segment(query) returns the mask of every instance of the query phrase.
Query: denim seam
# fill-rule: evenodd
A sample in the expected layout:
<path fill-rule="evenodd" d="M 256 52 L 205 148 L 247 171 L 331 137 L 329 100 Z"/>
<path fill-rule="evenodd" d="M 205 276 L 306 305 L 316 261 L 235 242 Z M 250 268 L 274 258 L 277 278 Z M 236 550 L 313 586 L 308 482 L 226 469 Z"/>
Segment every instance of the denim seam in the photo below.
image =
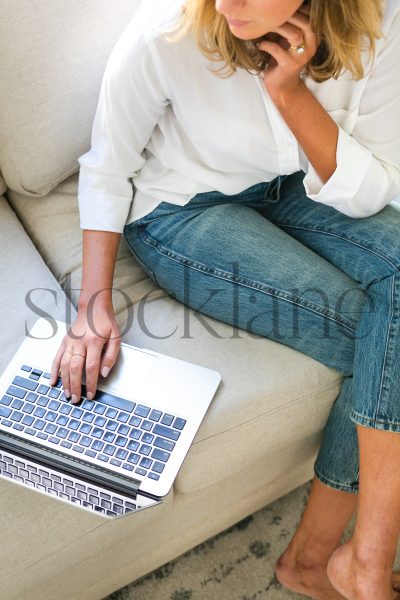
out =
<path fill-rule="evenodd" d="M 314 467 L 314 472 L 315 474 L 323 483 L 328 484 L 335 487 L 335 488 L 345 490 L 358 491 L 359 487 L 359 485 L 358 484 L 354 484 L 346 483 L 335 481 L 321 474 L 319 470 Z"/>
<path fill-rule="evenodd" d="M 383 420 L 375 418 L 359 413 L 354 409 L 351 410 L 351 415 L 352 415 L 356 418 L 354 419 L 358 419 L 371 423 L 382 424 L 393 425 L 398 426 L 400 429 L 400 421 L 394 421 L 386 419 Z"/>
<path fill-rule="evenodd" d="M 320 307 L 315 304 L 299 299 L 294 296 L 290 296 L 285 292 L 271 288 L 264 284 L 241 278 L 221 269 L 216 269 L 192 260 L 178 254 L 161 245 L 160 243 L 149 236 L 138 231 L 138 234 L 144 243 L 153 247 L 159 255 L 164 255 L 195 270 L 206 272 L 215 277 L 233 281 L 239 285 L 260 291 L 261 293 L 282 299 L 289 303 L 301 306 L 319 315 L 322 315 L 348 329 L 353 333 L 355 332 L 357 325 L 348 322 L 339 315 Z"/>
<path fill-rule="evenodd" d="M 297 229 L 301 229 L 309 231 L 318 232 L 335 237 L 346 241 L 352 244 L 360 247 L 374 254 L 386 262 L 395 269 L 400 272 L 400 267 L 395 264 L 394 259 L 386 257 L 382 255 L 377 251 L 372 248 L 368 247 L 362 240 L 358 240 L 349 236 L 342 235 L 332 232 L 327 229 L 316 228 L 298 225 L 292 225 L 288 223 L 280 222 L 282 223 L 276 222 L 275 224 L 279 227 L 283 227 Z"/>
<path fill-rule="evenodd" d="M 374 421 L 378 422 L 377 416 L 381 405 L 382 398 L 384 391 L 384 385 L 385 375 L 387 371 L 388 356 L 390 355 L 389 348 L 391 345 L 391 340 L 393 337 L 393 328 L 392 326 L 394 318 L 394 278 L 392 275 L 391 280 L 391 315 L 390 322 L 388 328 L 386 339 L 383 363 L 380 386 L 378 400 L 375 412 Z"/>

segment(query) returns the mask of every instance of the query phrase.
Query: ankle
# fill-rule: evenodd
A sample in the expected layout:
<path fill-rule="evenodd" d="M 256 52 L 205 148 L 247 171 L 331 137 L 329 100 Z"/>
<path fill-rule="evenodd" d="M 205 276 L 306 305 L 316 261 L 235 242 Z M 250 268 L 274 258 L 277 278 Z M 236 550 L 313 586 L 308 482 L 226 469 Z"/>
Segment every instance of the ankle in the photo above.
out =
<path fill-rule="evenodd" d="M 299 567 L 308 569 L 309 568 L 315 568 L 328 565 L 327 564 L 337 545 L 333 544 L 324 544 L 320 542 L 307 540 L 307 542 L 299 543 L 295 542 L 291 543 L 285 553 L 286 558 Z"/>

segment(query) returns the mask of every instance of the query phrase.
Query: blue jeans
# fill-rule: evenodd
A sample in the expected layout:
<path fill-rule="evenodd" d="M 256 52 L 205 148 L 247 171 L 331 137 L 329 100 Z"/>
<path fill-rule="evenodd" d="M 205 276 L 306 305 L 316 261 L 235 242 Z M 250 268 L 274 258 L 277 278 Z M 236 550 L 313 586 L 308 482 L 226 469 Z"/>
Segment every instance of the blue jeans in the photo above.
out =
<path fill-rule="evenodd" d="M 228 196 L 216 191 L 196 195 L 183 207 L 163 202 L 143 218 L 125 227 L 124 234 L 135 257 L 157 285 L 179 301 L 216 319 L 287 345 L 340 372 L 344 377 L 340 393 L 332 408 L 314 467 L 316 476 L 328 486 L 353 493 L 358 492 L 359 458 L 356 424 L 400 433 L 400 207 L 393 203 L 371 217 L 354 219 L 329 206 L 315 202 L 307 197 L 302 182 L 306 173 L 299 171 L 290 175 L 280 176 L 270 182 L 256 184 L 236 195 Z"/>

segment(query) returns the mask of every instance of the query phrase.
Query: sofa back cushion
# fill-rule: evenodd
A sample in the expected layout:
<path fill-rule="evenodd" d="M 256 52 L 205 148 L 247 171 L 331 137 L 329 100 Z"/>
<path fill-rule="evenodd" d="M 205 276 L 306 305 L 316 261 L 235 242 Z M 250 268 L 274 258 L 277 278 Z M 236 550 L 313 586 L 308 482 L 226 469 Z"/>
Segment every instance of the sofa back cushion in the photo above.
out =
<path fill-rule="evenodd" d="M 43 196 L 80 167 L 76 159 L 89 149 L 91 130 L 100 90 L 102 76 L 109 55 L 116 41 L 140 4 L 140 0 L 33 0 L 0 0 L 0 167 L 7 186 L 28 196 Z"/>
<path fill-rule="evenodd" d="M 6 189 L 6 187 L 5 183 L 3 179 L 0 174 L 0 196 L 5 193 Z"/>

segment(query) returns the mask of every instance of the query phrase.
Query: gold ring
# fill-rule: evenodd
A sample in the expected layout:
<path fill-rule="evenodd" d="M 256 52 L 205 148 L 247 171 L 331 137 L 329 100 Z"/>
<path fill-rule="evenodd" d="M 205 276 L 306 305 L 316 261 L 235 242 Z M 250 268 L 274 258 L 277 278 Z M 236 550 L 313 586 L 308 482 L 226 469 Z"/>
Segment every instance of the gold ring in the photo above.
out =
<path fill-rule="evenodd" d="M 298 46 L 290 46 L 290 49 L 298 54 L 301 54 L 305 52 L 305 45 L 304 41 Z"/>
<path fill-rule="evenodd" d="M 85 355 L 77 352 L 73 352 L 72 355 L 72 356 L 77 355 L 81 356 L 85 358 Z"/>

